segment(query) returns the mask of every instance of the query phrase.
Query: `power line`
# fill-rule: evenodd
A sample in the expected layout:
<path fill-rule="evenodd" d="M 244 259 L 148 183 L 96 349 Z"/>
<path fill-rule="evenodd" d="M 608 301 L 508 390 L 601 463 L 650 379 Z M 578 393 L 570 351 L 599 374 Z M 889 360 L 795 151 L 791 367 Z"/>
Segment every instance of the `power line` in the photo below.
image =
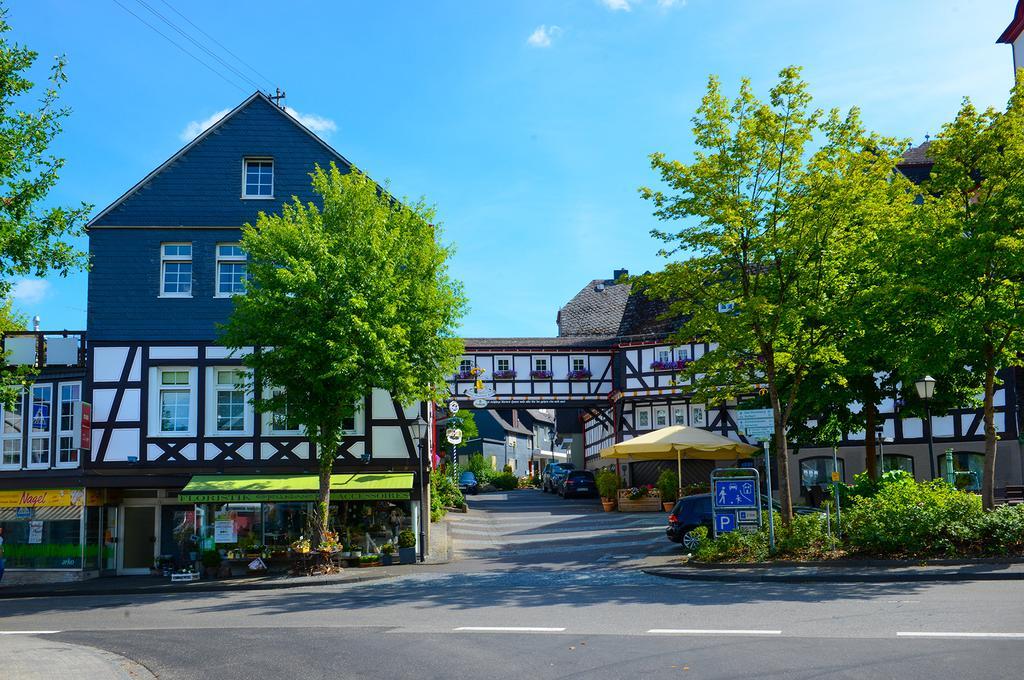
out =
<path fill-rule="evenodd" d="M 220 72 L 205 62 L 151 24 L 123 4 L 118 0 L 111 0 L 117 5 L 176 47 L 229 84 L 245 93 L 246 89 L 229 79 Z"/>
<path fill-rule="evenodd" d="M 256 75 L 265 81 L 269 86 L 273 86 L 274 82 L 213 37 L 201 28 L 166 0 L 160 1 L 199 32 Z"/>
<path fill-rule="evenodd" d="M 143 0 L 136 0 L 137 4 L 143 6 L 156 16 L 168 26 L 232 72 L 237 76 L 251 85 L 257 90 L 262 90 L 261 86 L 246 75 L 238 70 L 219 56 L 198 41 Z"/>

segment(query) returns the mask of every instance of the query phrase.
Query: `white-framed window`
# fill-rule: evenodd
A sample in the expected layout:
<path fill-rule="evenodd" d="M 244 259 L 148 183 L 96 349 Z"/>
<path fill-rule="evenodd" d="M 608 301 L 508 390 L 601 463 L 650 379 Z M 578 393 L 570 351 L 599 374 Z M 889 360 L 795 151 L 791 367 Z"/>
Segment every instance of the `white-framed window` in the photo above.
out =
<path fill-rule="evenodd" d="M 2 411 L 2 432 L 0 432 L 0 441 L 2 441 L 2 450 L 0 450 L 0 468 L 20 468 L 22 464 L 22 452 L 24 428 L 23 423 L 23 412 L 24 394 L 20 393 L 11 410 L 0 407 Z"/>
<path fill-rule="evenodd" d="M 655 427 L 664 427 L 668 424 L 667 419 L 667 408 L 656 408 L 655 411 Z"/>
<path fill-rule="evenodd" d="M 342 433 L 345 435 L 357 435 L 362 433 L 363 429 L 363 421 L 364 421 L 362 404 L 358 403 L 353 406 L 353 410 L 342 419 Z"/>
<path fill-rule="evenodd" d="M 586 370 L 586 363 L 585 358 L 581 357 L 571 357 L 571 371 L 581 371 Z"/>
<path fill-rule="evenodd" d="M 161 282 L 160 295 L 164 297 L 191 297 L 192 291 L 192 243 L 161 243 Z"/>
<path fill-rule="evenodd" d="M 468 374 L 474 367 L 473 360 L 469 359 L 461 359 L 459 366 L 459 372 L 462 374 Z"/>
<path fill-rule="evenodd" d="M 264 428 L 269 432 L 273 434 L 280 434 L 295 435 L 303 433 L 302 425 L 295 419 L 288 406 L 287 398 L 285 398 L 285 403 L 279 408 L 274 411 L 267 413 L 264 424 Z M 277 397 L 285 394 L 284 390 L 279 388 L 274 388 L 268 391 L 268 396 Z"/>
<path fill-rule="evenodd" d="M 496 371 L 507 371 L 511 370 L 511 359 L 508 357 L 500 357 L 496 359 Z"/>
<path fill-rule="evenodd" d="M 73 447 L 74 439 L 74 412 L 75 404 L 81 400 L 81 384 L 77 382 L 59 384 L 58 411 L 57 466 L 77 466 L 79 462 L 79 451 Z"/>
<path fill-rule="evenodd" d="M 52 411 L 53 395 L 53 386 L 48 384 L 34 385 L 31 389 L 31 395 L 29 453 L 28 467 L 40 468 L 50 466 L 50 435 L 53 417 Z"/>
<path fill-rule="evenodd" d="M 656 355 L 657 353 L 657 361 L 667 363 L 671 361 L 671 351 L 668 349 L 658 349 Z"/>
<path fill-rule="evenodd" d="M 545 357 L 534 357 L 534 371 L 545 371 L 549 370 L 548 365 L 548 359 Z"/>
<path fill-rule="evenodd" d="M 675 350 L 675 355 L 677 360 L 690 360 L 690 347 L 676 347 Z"/>
<path fill-rule="evenodd" d="M 149 415 L 150 436 L 195 436 L 197 416 L 196 411 L 197 368 L 184 366 L 150 368 Z"/>
<path fill-rule="evenodd" d="M 274 191 L 274 169 L 273 158 L 245 158 L 242 181 L 242 198 L 272 199 Z"/>
<path fill-rule="evenodd" d="M 685 409 L 681 407 L 675 407 L 673 410 L 673 425 L 686 425 L 685 418 Z"/>
<path fill-rule="evenodd" d="M 210 367 L 207 372 L 206 421 L 206 432 L 211 435 L 243 435 L 252 433 L 252 410 L 249 397 L 248 374 L 246 369 L 237 367 Z"/>
<path fill-rule="evenodd" d="M 216 248 L 216 297 L 228 297 L 245 292 L 245 285 L 247 278 L 247 258 L 245 252 L 239 244 L 218 244 Z"/>
<path fill-rule="evenodd" d="M 637 420 L 637 428 L 642 429 L 646 429 L 650 427 L 650 412 L 645 409 L 636 412 Z"/>

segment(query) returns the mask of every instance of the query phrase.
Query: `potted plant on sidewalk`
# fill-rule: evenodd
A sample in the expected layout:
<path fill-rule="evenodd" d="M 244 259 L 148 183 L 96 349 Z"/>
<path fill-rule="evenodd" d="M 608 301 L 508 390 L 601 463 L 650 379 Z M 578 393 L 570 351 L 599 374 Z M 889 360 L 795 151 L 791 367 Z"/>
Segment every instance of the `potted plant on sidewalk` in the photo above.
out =
<path fill-rule="evenodd" d="M 677 475 L 674 471 L 666 469 L 661 472 L 657 480 L 656 484 L 661 496 L 662 504 L 664 512 L 670 512 L 678 498 L 679 484 L 679 480 Z"/>
<path fill-rule="evenodd" d="M 216 550 L 207 550 L 203 552 L 201 560 L 204 567 L 205 573 L 208 578 L 216 578 L 218 574 L 222 561 L 220 553 Z"/>
<path fill-rule="evenodd" d="M 616 497 L 621 484 L 619 476 L 610 470 L 605 469 L 598 472 L 596 476 L 596 482 L 604 511 L 609 512 L 614 510 L 616 506 Z"/>
<path fill-rule="evenodd" d="M 410 564 L 416 562 L 416 548 L 415 550 L 416 539 L 415 535 L 411 529 L 405 529 L 400 532 L 398 539 L 399 556 L 401 564 Z"/>
<path fill-rule="evenodd" d="M 393 563 L 393 557 L 395 550 L 395 546 L 391 543 L 386 543 L 381 548 L 381 560 L 384 566 L 391 566 Z"/>

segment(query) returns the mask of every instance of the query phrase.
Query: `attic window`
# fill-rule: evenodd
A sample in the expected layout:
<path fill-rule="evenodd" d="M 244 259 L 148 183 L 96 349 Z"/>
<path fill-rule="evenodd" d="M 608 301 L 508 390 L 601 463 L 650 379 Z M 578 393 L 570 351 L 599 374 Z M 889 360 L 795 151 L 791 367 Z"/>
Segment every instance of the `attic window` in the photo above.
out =
<path fill-rule="evenodd" d="M 244 162 L 243 185 L 243 198 L 273 199 L 273 159 L 267 158 L 246 158 Z"/>

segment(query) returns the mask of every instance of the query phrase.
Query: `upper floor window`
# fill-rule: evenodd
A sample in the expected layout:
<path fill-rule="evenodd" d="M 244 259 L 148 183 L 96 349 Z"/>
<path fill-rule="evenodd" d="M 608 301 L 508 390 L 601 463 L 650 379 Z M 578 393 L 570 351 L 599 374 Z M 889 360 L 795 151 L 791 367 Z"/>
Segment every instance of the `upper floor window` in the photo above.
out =
<path fill-rule="evenodd" d="M 671 351 L 667 349 L 659 349 L 657 352 L 657 361 L 667 363 L 671 361 Z"/>
<path fill-rule="evenodd" d="M 675 407 L 673 411 L 673 423 L 676 425 L 685 425 L 685 413 L 683 407 Z"/>
<path fill-rule="evenodd" d="M 586 369 L 586 363 L 584 358 L 580 357 L 573 357 L 571 361 L 572 367 L 572 371 L 582 371 Z"/>
<path fill-rule="evenodd" d="M 192 292 L 192 243 L 163 243 L 161 247 L 161 296 L 190 297 Z"/>
<path fill-rule="evenodd" d="M 239 244 L 219 244 L 217 248 L 216 261 L 217 283 L 217 296 L 226 297 L 237 294 L 244 293 L 247 275 L 246 254 Z"/>
<path fill-rule="evenodd" d="M 469 359 L 461 359 L 459 366 L 459 373 L 465 375 L 470 373 L 474 367 L 473 361 Z"/>
<path fill-rule="evenodd" d="M 273 198 L 273 160 L 268 158 L 247 158 L 244 162 L 243 191 L 243 198 Z"/>
<path fill-rule="evenodd" d="M 244 371 L 235 369 L 215 369 L 214 373 L 215 377 L 215 433 L 237 433 L 246 431 L 246 407 L 247 403 Z"/>
<path fill-rule="evenodd" d="M 22 463 L 22 443 L 23 427 L 22 404 L 24 396 L 20 393 L 12 408 L 8 409 L 1 407 L 3 424 L 0 436 L 2 443 L 2 452 L 0 452 L 0 466 L 7 468 L 20 468 Z"/>
<path fill-rule="evenodd" d="M 29 467 L 50 467 L 50 434 L 52 418 L 51 414 L 53 385 L 34 385 L 31 394 Z"/>
<path fill-rule="evenodd" d="M 534 358 L 534 371 L 548 371 L 548 362 L 547 358 Z"/>
<path fill-rule="evenodd" d="M 507 371 L 511 370 L 511 360 L 508 358 L 498 358 L 496 361 L 496 367 L 497 371 Z"/>
<path fill-rule="evenodd" d="M 79 451 L 74 446 L 74 414 L 75 404 L 81 400 L 81 383 L 62 383 L 59 388 L 59 410 L 57 464 L 71 466 L 77 465 L 79 461 Z"/>
<path fill-rule="evenodd" d="M 276 388 L 271 391 L 271 396 L 275 397 L 284 397 L 284 404 L 269 414 L 269 420 L 270 430 L 275 433 L 297 433 L 301 431 L 302 427 L 295 416 L 293 410 L 289 408 L 289 404 L 284 389 Z"/>
<path fill-rule="evenodd" d="M 190 434 L 194 432 L 195 405 L 194 394 L 196 383 L 195 369 L 187 367 L 153 368 L 155 376 L 151 402 L 154 412 L 149 421 L 155 425 L 153 434 L 163 435 Z"/>

